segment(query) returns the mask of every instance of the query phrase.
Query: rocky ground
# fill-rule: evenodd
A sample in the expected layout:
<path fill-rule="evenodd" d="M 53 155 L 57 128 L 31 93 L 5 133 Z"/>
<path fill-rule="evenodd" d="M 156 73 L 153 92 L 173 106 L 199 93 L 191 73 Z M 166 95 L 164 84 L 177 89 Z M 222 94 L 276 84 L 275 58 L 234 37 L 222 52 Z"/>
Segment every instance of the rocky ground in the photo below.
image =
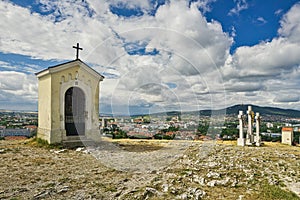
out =
<path fill-rule="evenodd" d="M 2 140 L 0 144 L 0 199 L 300 199 L 300 147 L 292 147 L 276 143 L 267 143 L 262 147 L 237 147 L 234 142 L 230 143 L 168 141 L 117 140 L 104 142 L 95 147 L 90 147 L 70 149 L 51 148 L 29 140 L 15 141 L 8 141 Z"/>

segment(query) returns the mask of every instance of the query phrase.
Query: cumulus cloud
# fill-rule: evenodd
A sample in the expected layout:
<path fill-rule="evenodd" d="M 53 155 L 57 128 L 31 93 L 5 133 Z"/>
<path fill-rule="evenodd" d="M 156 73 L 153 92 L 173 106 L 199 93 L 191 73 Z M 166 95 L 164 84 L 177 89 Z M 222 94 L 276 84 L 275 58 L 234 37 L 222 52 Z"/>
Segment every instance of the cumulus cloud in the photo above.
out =
<path fill-rule="evenodd" d="M 252 100 L 253 102 L 257 101 L 261 104 L 270 104 L 283 107 L 290 107 L 294 106 L 299 107 L 299 103 L 298 99 L 299 95 L 297 83 L 299 85 L 299 74 L 300 59 L 299 55 L 300 49 L 300 42 L 299 38 L 300 30 L 300 23 L 299 18 L 300 8 L 300 4 L 295 4 L 283 17 L 280 23 L 281 25 L 278 31 L 278 36 L 267 42 L 262 42 L 253 46 L 244 46 L 237 48 L 234 54 L 230 55 L 222 68 L 222 72 L 225 83 L 227 94 L 227 96 L 231 96 L 230 92 L 256 92 L 256 94 Z M 249 95 L 246 99 L 249 101 Z"/>
<path fill-rule="evenodd" d="M 125 19 L 120 18 L 122 24 L 116 24 L 112 23 L 112 28 L 116 32 L 119 39 L 116 46 L 131 44 L 121 50 L 110 53 L 110 49 L 106 50 L 110 57 L 105 57 L 101 52 L 103 47 L 107 47 L 114 42 L 116 42 L 115 37 L 111 37 L 102 43 L 90 54 L 88 59 L 98 59 L 93 61 L 105 66 L 113 65 L 120 75 L 117 85 L 114 90 L 110 95 L 113 103 L 120 109 L 120 104 L 123 103 L 125 107 L 128 102 L 137 102 L 132 100 L 132 96 L 143 99 L 144 101 L 156 103 L 152 107 L 157 106 L 161 108 L 167 105 L 171 105 L 175 102 L 180 102 L 181 108 L 199 108 L 198 103 L 199 95 L 207 94 L 208 90 L 212 91 L 216 88 L 221 88 L 220 75 L 215 75 L 214 78 L 206 80 L 206 74 L 218 71 L 218 67 L 223 66 L 233 39 L 223 32 L 220 24 L 217 21 L 207 22 L 204 16 L 198 10 L 197 3 L 189 5 L 183 1 L 176 1 L 161 5 L 154 16 L 147 16 Z M 145 52 L 157 51 L 156 55 L 130 55 L 125 51 L 129 49 L 131 52 L 138 51 L 138 48 L 145 48 Z M 195 91 L 194 84 L 203 84 L 204 81 L 206 85 L 205 91 Z M 204 80 L 199 80 L 195 83 L 189 83 L 189 78 L 195 76 L 200 76 Z M 177 88 L 164 88 L 166 82 L 175 84 Z M 176 96 L 177 101 L 166 96 L 169 91 Z"/>
<path fill-rule="evenodd" d="M 288 94 L 284 96 L 279 95 L 275 97 L 274 102 L 285 103 L 295 102 L 299 102 L 300 98 L 299 100 L 299 95 L 295 94 Z"/>
<path fill-rule="evenodd" d="M 260 82 L 242 82 L 239 80 L 237 80 L 233 79 L 225 84 L 226 91 L 229 92 L 249 92 L 262 90 L 264 89 L 264 85 Z"/>
<path fill-rule="evenodd" d="M 298 3 L 281 18 L 278 36 L 267 42 L 262 42 L 256 45 L 239 47 L 233 54 L 229 52 L 234 36 L 224 32 L 220 23 L 216 21 L 208 21 L 203 13 L 209 11 L 210 5 L 215 0 L 200 0 L 195 2 L 181 1 L 166 1 L 162 6 L 148 1 L 95 0 L 77 1 L 73 0 L 63 1 L 58 0 L 52 1 L 38 0 L 42 14 L 6 1 L 0 1 L 0 51 L 4 53 L 11 53 L 24 55 L 45 60 L 69 60 L 75 57 L 71 47 L 79 41 L 84 50 L 80 54 L 81 59 L 90 64 L 95 70 L 106 75 L 105 81 L 101 83 L 101 108 L 105 107 L 116 112 L 130 112 L 131 108 L 142 107 L 149 111 L 165 110 L 172 109 L 193 110 L 226 106 L 225 94 L 229 105 L 245 102 L 261 104 L 283 103 L 282 99 L 276 99 L 276 92 L 284 90 L 287 97 L 291 97 L 291 107 L 298 103 L 289 93 L 300 84 L 298 80 L 300 61 L 299 55 L 300 49 L 299 40 L 300 28 L 300 7 Z M 8 94 L 13 98 L 36 102 L 37 92 L 37 83 L 32 72 L 38 68 L 34 66 L 13 66 L 8 63 L 0 63 L 3 79 L 0 83 L 3 98 Z M 140 10 L 142 15 L 126 17 L 118 15 L 111 11 L 113 7 Z M 235 0 L 236 6 L 229 13 L 234 15 L 248 8 L 248 3 L 244 0 Z M 19 83 L 15 83 L 6 77 L 8 72 L 11 78 L 18 78 Z M 257 21 L 265 22 L 263 18 L 258 18 Z M 282 89 L 275 89 L 278 85 Z"/>
<path fill-rule="evenodd" d="M 281 26 L 278 32 L 280 37 L 273 38 L 270 42 L 262 42 L 256 45 L 252 46 L 245 46 L 239 47 L 233 55 L 228 57 L 224 69 L 224 74 L 231 76 L 251 76 L 262 77 L 277 76 L 284 72 L 289 72 L 300 64 L 300 57 L 298 56 L 300 51 L 300 41 L 296 40 L 300 37 L 296 37 L 300 34 L 300 26 L 299 15 L 300 7 L 297 3 L 283 18 L 281 21 Z M 233 74 L 234 70 L 238 70 L 240 72 Z"/>
<path fill-rule="evenodd" d="M 288 13 L 284 15 L 282 20 L 280 21 L 281 27 L 278 32 L 279 33 L 281 37 L 287 38 L 291 43 L 299 44 L 300 42 L 299 33 L 300 35 L 300 12 L 299 14 L 300 8 L 300 3 L 297 3 L 290 9 Z"/>
<path fill-rule="evenodd" d="M 26 97 L 36 97 L 37 95 L 36 79 L 35 76 L 13 71 L 0 71 L 0 89 L 6 92 L 25 96 Z"/>
<path fill-rule="evenodd" d="M 88 15 L 89 12 L 80 0 L 72 2 L 68 1 L 52 1 L 54 2 L 45 1 L 39 2 L 47 5 L 48 7 L 53 9 L 52 13 L 48 15 L 43 15 L 30 11 L 29 9 L 18 6 L 5 1 L 0 1 L 0 17 L 1 21 L 0 26 L 1 32 L 1 42 L 0 51 L 6 53 L 12 53 L 30 56 L 33 58 L 37 58 L 47 60 L 55 59 L 56 60 L 68 60 L 73 58 L 73 52 L 69 50 L 76 41 L 80 41 L 85 47 L 100 43 L 102 40 L 111 35 L 110 29 L 104 24 Z M 83 52 L 83 56 L 88 53 L 87 52 Z M 59 15 L 61 18 L 57 19 Z M 6 48 L 8 46 L 11 48 Z"/>
<path fill-rule="evenodd" d="M 1 108 L 5 108 L 24 109 L 36 110 L 37 104 L 37 82 L 35 76 L 33 75 L 12 71 L 0 71 L 0 94 Z"/>

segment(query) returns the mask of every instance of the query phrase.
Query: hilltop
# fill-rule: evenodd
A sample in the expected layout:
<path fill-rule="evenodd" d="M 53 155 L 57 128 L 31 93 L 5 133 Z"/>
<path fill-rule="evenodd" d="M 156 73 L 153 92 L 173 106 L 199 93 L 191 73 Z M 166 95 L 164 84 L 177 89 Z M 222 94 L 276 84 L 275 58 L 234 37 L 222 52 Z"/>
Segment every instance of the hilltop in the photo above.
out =
<path fill-rule="evenodd" d="M 300 116 L 300 111 L 291 109 L 285 109 L 273 107 L 263 107 L 255 105 L 251 105 L 253 110 L 256 112 L 258 112 L 262 115 L 266 115 L 281 116 L 296 118 L 299 118 Z M 248 105 L 236 105 L 234 106 L 233 106 L 226 108 L 226 113 L 229 114 L 237 114 L 239 110 L 245 111 L 244 112 L 245 114 L 248 108 Z"/>
<path fill-rule="evenodd" d="M 213 110 L 209 109 L 196 111 L 181 111 L 183 112 L 177 111 L 172 111 L 164 113 L 155 113 L 150 115 L 157 115 L 155 116 L 164 115 L 172 116 L 181 115 L 195 115 L 206 116 L 210 116 L 213 114 L 212 113 L 217 115 L 220 114 L 233 115 L 237 115 L 240 110 L 242 110 L 245 114 L 248 108 L 248 105 L 251 105 L 253 111 L 258 112 L 262 115 L 267 116 L 267 115 L 272 116 L 278 116 L 290 118 L 300 118 L 300 111 L 298 110 L 289 109 L 285 109 L 273 107 L 266 107 L 249 104 L 244 104 L 246 105 L 236 105 L 232 106 L 222 109 Z"/>
<path fill-rule="evenodd" d="M 159 167 L 154 162 L 152 166 L 143 166 L 151 155 L 151 159 L 161 159 L 162 152 L 166 152 L 165 156 L 170 157 L 174 156 L 170 150 L 169 146 L 179 141 L 167 141 L 125 140 L 119 140 L 109 141 L 111 145 L 120 147 L 122 151 L 116 152 L 112 149 L 107 149 L 100 146 L 82 148 L 78 150 L 50 148 L 46 146 L 40 146 L 31 141 L 0 141 L 0 157 L 1 161 L 0 170 L 0 199 L 244 199 L 261 199 L 265 200 L 274 199 L 300 199 L 295 193 L 300 194 L 300 173 L 299 169 L 300 163 L 300 147 L 293 147 L 275 143 L 266 143 L 264 147 L 238 147 L 233 143 L 206 143 L 189 141 L 187 147 L 180 149 L 181 153 L 174 157 L 173 162 L 168 165 Z M 143 171 L 142 167 L 151 168 Z M 109 165 L 106 160 L 112 161 Z M 140 163 L 135 165 L 136 160 Z M 131 167 L 127 163 L 132 163 Z"/>

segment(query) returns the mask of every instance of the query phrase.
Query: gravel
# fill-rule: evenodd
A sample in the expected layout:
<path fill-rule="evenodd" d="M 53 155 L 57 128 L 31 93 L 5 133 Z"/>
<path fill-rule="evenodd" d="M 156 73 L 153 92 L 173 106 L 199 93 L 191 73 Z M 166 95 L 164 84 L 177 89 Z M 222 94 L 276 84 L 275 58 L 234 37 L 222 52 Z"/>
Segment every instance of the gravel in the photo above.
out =
<path fill-rule="evenodd" d="M 5 141 L 0 141 L 0 176 L 0 199 L 250 199 L 254 195 L 258 196 L 264 192 L 261 188 L 262 184 L 266 184 L 279 186 L 285 190 L 290 190 L 300 196 L 300 148 L 277 144 L 266 144 L 262 147 L 240 147 L 230 144 L 219 144 L 213 143 L 173 141 L 164 143 L 160 141 L 119 141 L 117 145 L 110 142 L 94 147 L 88 147 L 73 149 L 51 149 L 37 146 L 27 141 Z M 162 145 L 158 150 L 140 148 L 144 145 Z M 125 147 L 130 143 L 130 149 Z"/>

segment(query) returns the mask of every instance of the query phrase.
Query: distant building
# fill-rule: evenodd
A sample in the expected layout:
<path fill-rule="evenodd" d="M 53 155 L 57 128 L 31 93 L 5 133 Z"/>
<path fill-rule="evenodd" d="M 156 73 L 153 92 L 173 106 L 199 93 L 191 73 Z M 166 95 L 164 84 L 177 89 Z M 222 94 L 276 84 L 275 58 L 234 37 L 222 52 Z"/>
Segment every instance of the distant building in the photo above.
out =
<path fill-rule="evenodd" d="M 23 136 L 30 137 L 30 130 L 28 129 L 5 129 L 0 132 L 0 137 L 13 136 Z"/>
<path fill-rule="evenodd" d="M 267 132 L 262 132 L 261 135 L 273 138 L 277 138 L 282 136 L 282 134 L 280 133 L 273 133 L 269 132 L 265 133 Z"/>
<path fill-rule="evenodd" d="M 37 126 L 35 125 L 27 125 L 22 128 L 28 129 L 30 132 L 35 132 L 37 130 Z"/>
<path fill-rule="evenodd" d="M 273 128 L 273 124 L 269 122 L 266 123 L 267 128 Z"/>
<path fill-rule="evenodd" d="M 283 127 L 282 130 L 282 143 L 285 144 L 292 145 L 293 141 L 293 128 L 291 127 Z"/>

